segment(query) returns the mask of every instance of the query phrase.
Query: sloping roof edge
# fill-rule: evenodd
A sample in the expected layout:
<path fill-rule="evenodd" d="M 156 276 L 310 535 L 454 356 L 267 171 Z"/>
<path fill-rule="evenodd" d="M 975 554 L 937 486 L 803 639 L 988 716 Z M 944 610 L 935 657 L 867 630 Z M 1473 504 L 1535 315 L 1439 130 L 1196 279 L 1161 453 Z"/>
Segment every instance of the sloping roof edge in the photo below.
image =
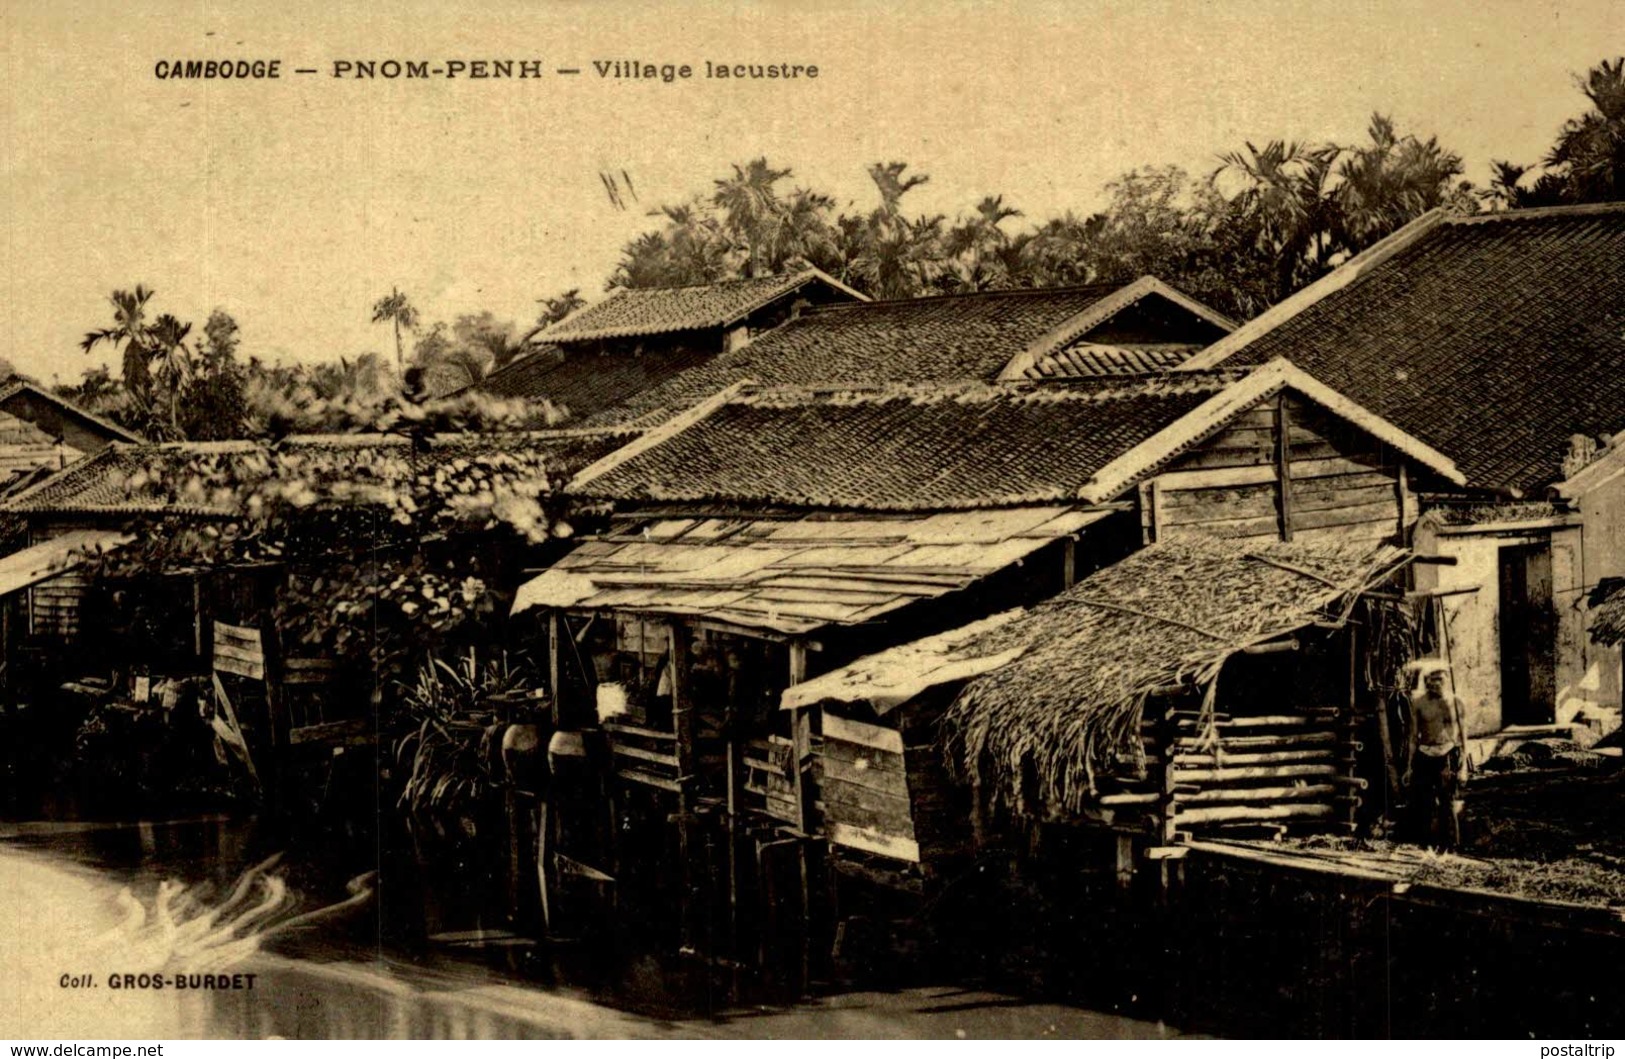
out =
<path fill-rule="evenodd" d="M 0 387 L 0 404 L 25 390 L 56 406 L 68 414 L 92 424 L 126 442 L 141 443 L 145 441 L 143 437 L 44 388 L 25 379 L 18 378 Z"/>
<path fill-rule="evenodd" d="M 704 419 L 731 400 L 741 391 L 755 383 L 746 378 L 726 388 L 652 429 L 645 431 L 633 441 L 609 454 L 580 471 L 566 486 L 566 493 L 579 491 L 592 481 L 608 473 L 635 457 L 659 445 Z"/>
<path fill-rule="evenodd" d="M 1027 370 L 1040 360 L 1108 320 L 1125 309 L 1152 295 L 1160 296 L 1222 330 L 1232 333 L 1238 328 L 1237 322 L 1194 299 L 1154 276 L 1144 275 L 1103 298 L 1044 334 L 1011 359 L 998 376 L 998 381 L 1010 381 L 1023 378 Z"/>
<path fill-rule="evenodd" d="M 1102 468 L 1080 494 L 1082 499 L 1097 503 L 1112 499 L 1167 460 L 1214 433 L 1246 409 L 1284 389 L 1290 389 L 1327 409 L 1458 485 L 1465 485 L 1466 478 L 1449 458 L 1408 433 L 1319 382 L 1282 357 L 1266 363 Z"/>
<path fill-rule="evenodd" d="M 1327 297 L 1357 282 L 1374 268 L 1417 243 L 1452 216 L 1444 207 L 1438 207 L 1423 214 L 1336 268 L 1325 276 L 1283 300 L 1173 370 L 1193 370 L 1214 367 L 1265 334 Z"/>
<path fill-rule="evenodd" d="M 648 327 L 634 326 L 602 327 L 574 333 L 567 326 L 585 313 L 613 303 L 627 295 L 629 288 L 620 288 L 607 298 L 528 336 L 526 341 L 560 344 L 587 342 L 611 338 L 624 338 L 712 327 L 726 327 L 812 281 L 822 282 L 861 301 L 870 301 L 868 297 L 812 265 L 804 266 L 782 276 L 782 283 L 764 287 L 762 294 L 729 315 L 710 318 L 682 327 Z M 685 288 L 642 288 L 646 290 L 676 290 Z M 692 284 L 696 287 L 721 286 L 718 284 Z"/>

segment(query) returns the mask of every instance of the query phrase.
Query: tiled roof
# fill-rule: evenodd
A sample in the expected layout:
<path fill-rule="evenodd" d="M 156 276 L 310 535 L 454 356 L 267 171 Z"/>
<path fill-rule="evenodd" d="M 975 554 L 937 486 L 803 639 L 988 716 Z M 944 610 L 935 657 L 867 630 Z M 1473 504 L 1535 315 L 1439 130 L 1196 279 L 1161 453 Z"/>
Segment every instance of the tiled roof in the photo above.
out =
<path fill-rule="evenodd" d="M 569 343 L 693 330 L 726 326 L 809 283 L 827 281 L 823 274 L 811 269 L 783 275 L 674 288 L 622 289 L 601 302 L 586 307 L 547 329 L 540 337 L 545 341 Z"/>
<path fill-rule="evenodd" d="M 1257 363 L 1284 356 L 1320 380 L 1454 459 L 1473 486 L 1534 492 L 1560 478 L 1571 435 L 1616 434 L 1625 429 L 1625 205 L 1511 212 L 1474 217 L 1433 219 L 1397 235 L 1300 294 L 1296 306 L 1286 303 L 1191 362 Z"/>
<path fill-rule="evenodd" d="M 857 625 L 920 600 L 944 596 L 1014 564 L 1058 538 L 1071 535 L 1110 513 L 1057 506 L 986 512 L 842 519 L 619 518 L 607 538 L 585 541 L 541 575 L 519 589 L 513 612 L 539 607 L 691 615 L 792 634 L 806 633 L 830 624 Z"/>
<path fill-rule="evenodd" d="M 739 502 L 872 510 L 947 510 L 1043 503 L 1076 498 L 1097 471 L 1201 404 L 1236 378 L 1233 372 L 1193 373 L 1147 379 L 1106 379 L 1068 384 L 955 384 L 832 390 L 774 389 L 737 392 L 692 422 L 677 421 L 585 472 L 571 488 L 586 495 L 627 500 Z"/>
<path fill-rule="evenodd" d="M 207 495 L 200 486 L 204 471 L 225 472 L 240 481 L 264 473 L 266 446 L 254 440 L 131 445 L 118 442 L 0 503 L 0 512 L 25 513 L 232 515 L 237 511 L 230 493 Z M 395 435 L 314 435 L 285 438 L 278 449 L 284 453 L 390 453 L 441 464 L 478 452 L 542 449 L 557 459 L 560 481 L 627 441 L 627 435 L 603 431 L 548 431 L 523 433 L 448 435 L 432 438 L 428 452 L 416 453 L 411 439 Z"/>
<path fill-rule="evenodd" d="M 734 383 L 748 379 L 767 385 L 806 385 L 822 383 L 873 384 L 978 380 L 993 382 L 1020 355 L 1040 356 L 1075 343 L 1110 316 L 1097 319 L 1096 307 L 1131 303 L 1168 289 L 1148 277 L 1134 283 L 1004 291 L 828 306 L 810 310 L 740 348 L 630 399 L 604 421 L 623 421 L 645 416 L 661 417 L 691 406 Z M 1052 363 L 1052 372 L 1068 364 L 1092 375 L 1087 358 Z M 1218 318 L 1212 333 L 1221 335 L 1228 322 Z"/>
<path fill-rule="evenodd" d="M 1039 380 L 1055 378 L 1147 374 L 1169 370 L 1182 364 L 1202 348 L 1196 345 L 1178 344 L 1136 345 L 1106 345 L 1090 343 L 1080 343 L 1042 356 L 1022 372 L 1025 378 Z"/>
<path fill-rule="evenodd" d="M 546 399 L 568 413 L 570 423 L 579 423 L 708 360 L 716 354 L 716 349 L 660 349 L 637 353 L 618 351 L 600 353 L 586 349 L 566 349 L 552 345 L 546 345 L 489 376 L 479 384 L 479 389 L 504 398 Z"/>

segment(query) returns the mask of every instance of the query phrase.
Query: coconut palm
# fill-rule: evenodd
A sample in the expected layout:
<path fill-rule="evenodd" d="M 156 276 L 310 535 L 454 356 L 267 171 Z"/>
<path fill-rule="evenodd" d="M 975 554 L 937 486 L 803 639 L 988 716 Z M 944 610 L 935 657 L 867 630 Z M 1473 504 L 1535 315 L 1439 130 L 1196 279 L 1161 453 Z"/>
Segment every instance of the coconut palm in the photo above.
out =
<path fill-rule="evenodd" d="M 373 306 L 372 323 L 392 323 L 397 357 L 397 371 L 404 371 L 404 350 L 401 330 L 414 331 L 419 324 L 419 311 L 411 304 L 409 298 L 396 288 L 392 288 L 391 294 L 379 299 Z"/>

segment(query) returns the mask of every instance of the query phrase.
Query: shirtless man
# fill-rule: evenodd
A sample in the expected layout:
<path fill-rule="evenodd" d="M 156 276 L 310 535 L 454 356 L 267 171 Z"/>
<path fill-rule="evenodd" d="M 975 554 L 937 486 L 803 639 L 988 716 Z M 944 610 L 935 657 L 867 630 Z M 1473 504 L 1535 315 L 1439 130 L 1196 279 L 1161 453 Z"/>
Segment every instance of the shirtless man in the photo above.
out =
<path fill-rule="evenodd" d="M 1438 660 L 1426 660 L 1417 665 L 1422 684 L 1411 696 L 1411 718 L 1404 778 L 1421 829 L 1431 844 L 1452 849 L 1461 843 L 1456 804 L 1467 776 L 1465 733 L 1460 699 L 1446 690 L 1449 667 Z"/>

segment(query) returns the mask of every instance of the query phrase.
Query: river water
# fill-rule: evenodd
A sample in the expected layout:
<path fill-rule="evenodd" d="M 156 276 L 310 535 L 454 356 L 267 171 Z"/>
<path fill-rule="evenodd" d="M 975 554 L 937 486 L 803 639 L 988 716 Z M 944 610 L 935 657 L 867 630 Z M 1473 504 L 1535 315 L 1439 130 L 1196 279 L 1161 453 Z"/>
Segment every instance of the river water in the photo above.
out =
<path fill-rule="evenodd" d="M 251 824 L 202 819 L 154 824 L 0 824 L 0 1037 L 43 1041 L 112 1038 L 335 1038 L 962 1037 L 1160 1038 L 1177 1034 L 1160 1024 L 944 985 L 879 993 L 848 993 L 785 1007 L 699 1013 L 673 1009 L 669 1004 L 627 1005 L 625 988 L 593 991 L 554 980 L 544 985 L 483 953 L 407 953 L 383 945 L 371 875 L 336 886 L 297 865 L 268 857 Z"/>

